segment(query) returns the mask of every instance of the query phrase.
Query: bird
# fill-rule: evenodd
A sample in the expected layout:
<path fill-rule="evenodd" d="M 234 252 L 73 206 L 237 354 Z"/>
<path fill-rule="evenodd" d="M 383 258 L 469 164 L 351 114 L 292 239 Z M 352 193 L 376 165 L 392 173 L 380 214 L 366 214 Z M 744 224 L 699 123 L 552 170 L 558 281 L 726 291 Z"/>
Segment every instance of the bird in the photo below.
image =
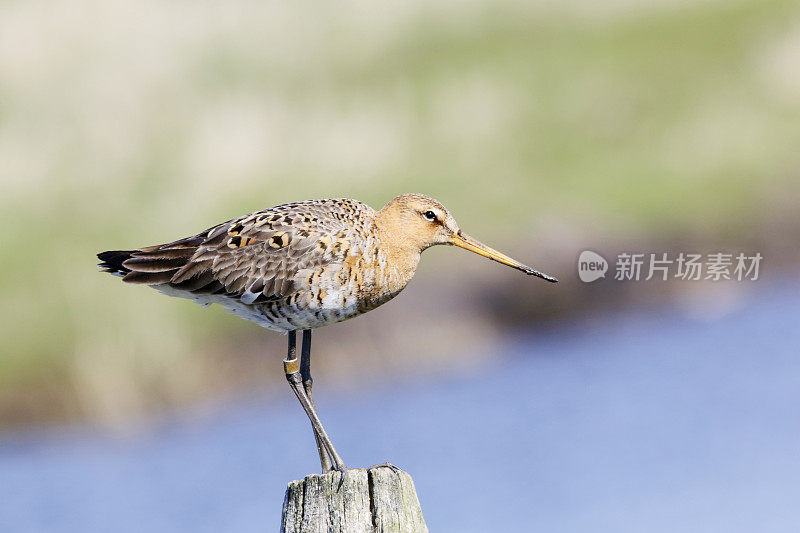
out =
<path fill-rule="evenodd" d="M 422 194 L 411 193 L 397 196 L 378 211 L 359 201 L 345 198 L 328 198 L 282 204 L 226 221 L 197 234 L 164 244 L 129 250 L 104 251 L 97 255 L 101 270 L 119 276 L 124 283 L 149 286 L 167 295 L 189 299 L 203 306 L 218 304 L 228 312 L 264 327 L 288 335 L 287 355 L 283 362 L 286 379 L 310 420 L 323 472 L 346 469 L 345 463 L 335 448 L 319 417 L 313 397 L 313 380 L 311 374 L 311 334 L 314 329 L 347 320 L 372 310 L 396 297 L 412 279 L 424 250 L 434 245 L 449 245 L 462 248 L 533 276 L 555 283 L 556 278 L 528 266 L 482 243 L 462 231 L 449 211 L 439 201 Z M 297 332 L 302 332 L 302 347 L 299 362 L 297 355 Z"/>

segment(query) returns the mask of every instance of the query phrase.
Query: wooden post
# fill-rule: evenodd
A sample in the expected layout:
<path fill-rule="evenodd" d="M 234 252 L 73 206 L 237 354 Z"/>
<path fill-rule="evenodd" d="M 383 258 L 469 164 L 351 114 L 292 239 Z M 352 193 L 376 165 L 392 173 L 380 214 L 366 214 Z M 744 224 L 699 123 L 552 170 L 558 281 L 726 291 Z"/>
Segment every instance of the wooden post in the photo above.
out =
<path fill-rule="evenodd" d="M 386 466 L 377 466 L 367 469 L 350 469 L 343 473 L 333 471 L 323 474 L 308 475 L 305 479 L 288 483 L 283 506 L 281 533 L 361 533 L 390 532 L 415 533 L 428 532 L 411 476 L 406 472 L 398 471 Z"/>

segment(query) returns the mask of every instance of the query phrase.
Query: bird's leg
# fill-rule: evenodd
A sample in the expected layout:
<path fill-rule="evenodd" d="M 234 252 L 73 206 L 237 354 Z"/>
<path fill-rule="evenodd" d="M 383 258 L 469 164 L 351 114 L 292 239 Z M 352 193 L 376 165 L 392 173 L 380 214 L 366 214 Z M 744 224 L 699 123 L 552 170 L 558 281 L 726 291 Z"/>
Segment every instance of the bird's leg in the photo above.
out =
<path fill-rule="evenodd" d="M 289 331 L 288 350 L 287 358 L 283 361 L 286 378 L 290 386 L 297 397 L 310 420 L 315 433 L 323 443 L 332 461 L 332 468 L 338 471 L 345 471 L 346 467 L 343 461 L 336 451 L 320 420 L 315 408 L 309 399 L 303 386 L 300 371 L 300 365 L 297 359 L 296 352 L 296 331 Z"/>
<path fill-rule="evenodd" d="M 310 369 L 311 361 L 311 337 L 312 331 L 310 330 L 303 330 L 300 365 L 300 370 L 303 386 L 312 407 L 316 412 L 316 407 L 312 392 L 313 382 Z M 327 451 L 320 436 L 315 428 L 314 433 L 323 473 L 327 472 L 331 470 L 331 462 Z"/>

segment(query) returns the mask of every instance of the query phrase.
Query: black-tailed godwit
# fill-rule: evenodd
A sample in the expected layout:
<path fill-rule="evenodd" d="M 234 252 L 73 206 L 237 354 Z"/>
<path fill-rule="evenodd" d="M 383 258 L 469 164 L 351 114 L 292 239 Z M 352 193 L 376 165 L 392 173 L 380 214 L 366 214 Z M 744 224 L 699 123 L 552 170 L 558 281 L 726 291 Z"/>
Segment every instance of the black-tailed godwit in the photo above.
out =
<path fill-rule="evenodd" d="M 415 273 L 422 251 L 434 245 L 454 245 L 551 282 L 557 282 L 555 278 L 525 265 L 481 243 L 461 231 L 453 217 L 440 202 L 421 194 L 405 194 L 395 198 L 379 211 L 353 199 L 322 199 L 279 205 L 219 224 L 201 233 L 166 244 L 125 251 L 109 251 L 98 254 L 103 270 L 122 277 L 124 282 L 150 286 L 168 295 L 191 299 L 204 306 L 216 303 L 232 313 L 269 329 L 288 333 L 288 355 L 284 362 L 285 376 L 312 423 L 323 470 L 346 468 L 322 425 L 313 400 L 310 367 L 311 330 L 348 319 L 373 309 L 392 299 L 403 290 Z M 303 331 L 303 343 L 299 363 L 296 354 L 296 331 Z"/>

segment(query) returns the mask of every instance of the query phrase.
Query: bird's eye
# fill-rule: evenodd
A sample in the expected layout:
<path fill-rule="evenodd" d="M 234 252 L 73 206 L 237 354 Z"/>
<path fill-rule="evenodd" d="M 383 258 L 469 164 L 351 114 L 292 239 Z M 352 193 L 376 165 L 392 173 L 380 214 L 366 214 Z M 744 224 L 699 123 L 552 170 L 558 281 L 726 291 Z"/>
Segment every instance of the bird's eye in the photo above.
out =
<path fill-rule="evenodd" d="M 438 220 L 436 215 L 433 211 L 429 210 L 425 212 L 424 211 L 423 216 L 424 218 L 430 221 L 434 221 Z"/>

